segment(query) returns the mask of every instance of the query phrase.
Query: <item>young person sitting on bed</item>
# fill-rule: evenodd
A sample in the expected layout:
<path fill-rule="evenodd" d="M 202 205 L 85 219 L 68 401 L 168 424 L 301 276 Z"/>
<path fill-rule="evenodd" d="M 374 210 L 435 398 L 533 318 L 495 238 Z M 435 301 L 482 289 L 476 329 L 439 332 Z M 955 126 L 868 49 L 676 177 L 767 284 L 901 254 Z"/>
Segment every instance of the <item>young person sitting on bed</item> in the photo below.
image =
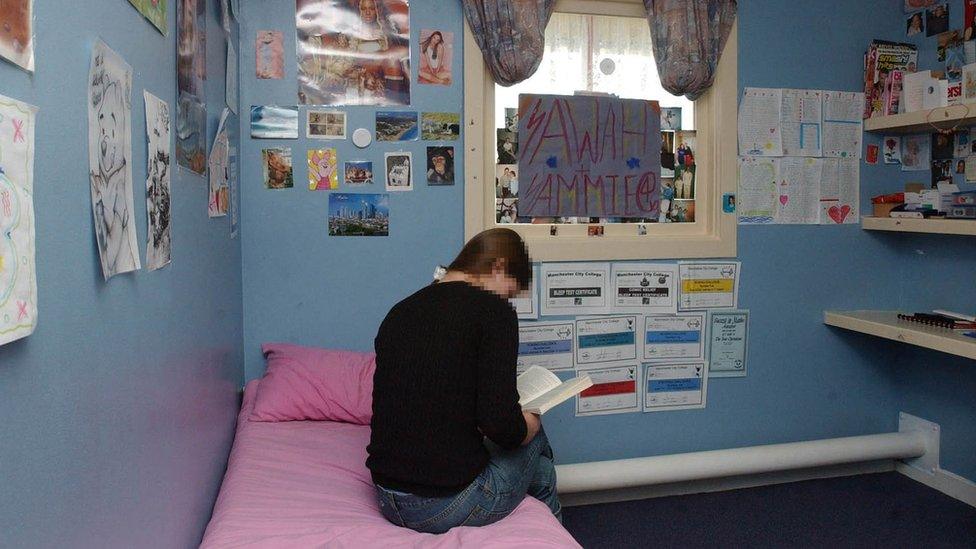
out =
<path fill-rule="evenodd" d="M 375 340 L 376 366 L 374 377 L 372 430 L 366 465 L 371 471 L 382 513 L 392 523 L 422 532 L 442 533 L 456 526 L 480 526 L 496 522 L 511 513 L 528 493 L 546 504 L 559 519 L 561 515 L 552 452 L 538 416 L 521 411 L 516 385 L 518 338 L 517 314 L 507 300 L 530 287 L 531 262 L 520 235 L 506 228 L 487 230 L 470 239 L 441 279 L 397 303 L 382 322 Z"/>

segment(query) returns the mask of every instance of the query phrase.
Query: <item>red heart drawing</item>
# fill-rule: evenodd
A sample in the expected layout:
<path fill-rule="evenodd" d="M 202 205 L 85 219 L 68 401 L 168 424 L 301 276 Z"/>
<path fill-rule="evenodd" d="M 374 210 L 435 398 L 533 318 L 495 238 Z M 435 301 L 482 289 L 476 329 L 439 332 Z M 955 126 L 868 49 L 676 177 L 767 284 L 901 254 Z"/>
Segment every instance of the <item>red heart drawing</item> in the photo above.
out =
<path fill-rule="evenodd" d="M 831 206 L 828 210 L 828 216 L 838 224 L 842 223 L 849 213 L 850 213 L 851 209 L 849 205 L 844 205 L 840 207 L 836 206 Z"/>
<path fill-rule="evenodd" d="M 781 204 L 785 206 L 787 203 L 789 199 L 790 198 L 786 195 L 780 195 L 779 200 Z"/>

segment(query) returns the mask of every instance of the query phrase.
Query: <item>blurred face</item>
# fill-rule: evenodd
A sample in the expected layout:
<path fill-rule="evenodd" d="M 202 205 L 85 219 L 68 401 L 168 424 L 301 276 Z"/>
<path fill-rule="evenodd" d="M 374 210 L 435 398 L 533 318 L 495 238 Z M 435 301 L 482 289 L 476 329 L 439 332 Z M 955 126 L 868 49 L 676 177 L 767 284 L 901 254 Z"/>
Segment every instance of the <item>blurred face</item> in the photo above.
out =
<path fill-rule="evenodd" d="M 360 5 L 360 16 L 363 22 L 370 23 L 374 22 L 377 17 L 377 9 L 375 4 L 375 0 L 361 0 Z"/>
<path fill-rule="evenodd" d="M 495 293 L 504 299 L 510 299 L 517 296 L 520 292 L 516 279 L 506 273 L 500 268 L 495 268 L 490 275 L 485 275 L 481 277 L 480 284 L 484 289 Z"/>

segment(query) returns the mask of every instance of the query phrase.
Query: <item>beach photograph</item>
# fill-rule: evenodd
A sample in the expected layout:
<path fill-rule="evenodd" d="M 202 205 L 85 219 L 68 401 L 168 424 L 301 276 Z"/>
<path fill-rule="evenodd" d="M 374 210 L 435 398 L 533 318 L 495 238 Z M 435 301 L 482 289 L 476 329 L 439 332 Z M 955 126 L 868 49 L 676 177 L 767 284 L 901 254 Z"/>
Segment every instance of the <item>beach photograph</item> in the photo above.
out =
<path fill-rule="evenodd" d="M 377 141 L 406 141 L 417 140 L 419 137 L 419 131 L 416 111 L 377 111 L 375 117 L 375 132 Z"/>
<path fill-rule="evenodd" d="M 250 118 L 250 134 L 252 138 L 275 139 L 298 139 L 298 107 L 258 106 L 252 106 Z"/>

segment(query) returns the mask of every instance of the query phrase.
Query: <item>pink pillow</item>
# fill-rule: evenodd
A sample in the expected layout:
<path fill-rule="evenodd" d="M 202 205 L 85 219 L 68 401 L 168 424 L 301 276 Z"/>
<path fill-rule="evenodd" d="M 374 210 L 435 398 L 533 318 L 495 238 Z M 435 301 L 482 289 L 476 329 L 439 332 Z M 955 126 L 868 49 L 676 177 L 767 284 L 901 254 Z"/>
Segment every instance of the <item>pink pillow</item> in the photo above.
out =
<path fill-rule="evenodd" d="M 375 354 L 325 349 L 281 343 L 268 343 L 261 346 L 267 362 L 266 372 L 260 383 L 250 420 L 271 422 L 305 420 L 338 421 L 366 425 L 370 423 L 372 415 L 372 395 Z"/>

